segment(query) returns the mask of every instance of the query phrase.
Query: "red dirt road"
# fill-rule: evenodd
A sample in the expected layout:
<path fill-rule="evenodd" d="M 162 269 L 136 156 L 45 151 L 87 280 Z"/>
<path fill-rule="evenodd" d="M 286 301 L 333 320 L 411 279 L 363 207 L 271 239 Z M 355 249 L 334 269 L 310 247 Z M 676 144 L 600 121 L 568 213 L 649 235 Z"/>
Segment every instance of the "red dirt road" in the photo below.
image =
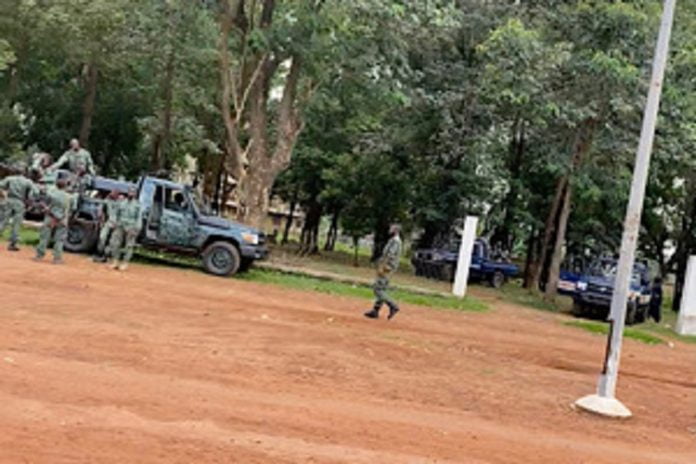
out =
<path fill-rule="evenodd" d="M 577 398 L 594 390 L 605 339 L 562 325 L 558 316 L 495 303 L 493 312 L 468 314 L 408 307 L 393 321 L 367 321 L 360 316 L 368 302 L 207 276 L 195 271 L 136 266 L 124 274 L 91 263 L 84 257 L 68 256 L 68 266 L 31 263 L 28 252 L 13 255 L 0 251 L 0 463 L 309 463 L 622 464 L 696 464 L 696 345 L 652 346 L 626 341 L 618 395 L 636 414 L 629 422 L 609 422 L 574 410 L 569 405 Z"/>

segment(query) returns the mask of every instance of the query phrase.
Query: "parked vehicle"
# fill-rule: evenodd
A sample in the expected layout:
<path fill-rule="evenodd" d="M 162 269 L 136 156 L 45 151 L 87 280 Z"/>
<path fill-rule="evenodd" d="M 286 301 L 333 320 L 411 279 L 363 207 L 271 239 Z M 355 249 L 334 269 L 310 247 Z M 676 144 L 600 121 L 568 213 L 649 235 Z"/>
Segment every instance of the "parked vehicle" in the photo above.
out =
<path fill-rule="evenodd" d="M 452 282 L 455 278 L 459 252 L 460 240 L 453 240 L 444 247 L 415 250 L 412 260 L 416 275 L 434 279 L 443 280 Z M 508 278 L 514 277 L 519 274 L 519 267 L 500 257 L 493 257 L 488 242 L 483 239 L 476 239 L 473 249 L 469 278 L 473 281 L 484 281 L 496 288 L 500 288 Z"/>
<path fill-rule="evenodd" d="M 573 314 L 579 316 L 608 319 L 614 289 L 617 261 L 609 258 L 596 260 L 590 267 L 587 274 L 582 276 L 577 283 L 574 298 Z M 626 324 L 632 324 L 644 322 L 648 314 L 652 290 L 647 263 L 636 263 L 634 267 L 627 302 Z"/>
<path fill-rule="evenodd" d="M 571 296 L 575 295 L 577 288 L 577 284 L 582 278 L 586 268 L 585 261 L 582 257 L 569 256 L 563 261 L 561 269 L 557 289 L 560 294 Z"/>
<path fill-rule="evenodd" d="M 124 193 L 132 186 L 136 184 L 143 213 L 143 226 L 138 242 L 142 247 L 199 257 L 205 270 L 213 275 L 226 276 L 248 269 L 254 261 L 265 258 L 267 254 L 265 235 L 256 229 L 223 218 L 212 216 L 191 188 L 168 180 L 145 176 L 135 184 L 99 177 L 94 178 L 89 188 L 81 195 L 78 210 L 71 218 L 66 249 L 73 252 L 91 252 L 96 248 L 100 228 L 99 213 L 105 197 L 112 189 Z"/>

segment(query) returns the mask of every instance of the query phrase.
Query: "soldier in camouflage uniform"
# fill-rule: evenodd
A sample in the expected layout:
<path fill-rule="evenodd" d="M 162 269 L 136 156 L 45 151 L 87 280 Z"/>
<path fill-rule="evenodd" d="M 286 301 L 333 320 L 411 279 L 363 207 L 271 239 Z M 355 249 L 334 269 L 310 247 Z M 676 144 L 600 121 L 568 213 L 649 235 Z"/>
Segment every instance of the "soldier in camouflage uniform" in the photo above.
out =
<path fill-rule="evenodd" d="M 63 249 L 65 240 L 67 235 L 68 223 L 71 212 L 76 206 L 76 197 L 66 192 L 66 181 L 63 179 L 58 179 L 55 186 L 49 186 L 46 191 L 44 209 L 45 215 L 43 225 L 40 232 L 40 241 L 36 251 L 37 253 L 34 259 L 40 262 L 44 257 L 51 237 L 53 237 L 54 242 L 53 246 L 54 264 L 63 264 Z"/>
<path fill-rule="evenodd" d="M 79 195 L 83 195 L 91 184 L 92 182 L 92 177 L 87 171 L 85 163 L 79 162 L 71 180 L 71 191 Z"/>
<path fill-rule="evenodd" d="M 12 224 L 10 240 L 8 250 L 13 251 L 18 251 L 17 243 L 19 238 L 19 232 L 26 210 L 27 203 L 35 199 L 39 194 L 39 189 L 30 179 L 24 176 L 15 175 L 7 177 L 0 181 L 0 189 L 4 191 L 6 198 L 0 202 L 0 236 L 8 223 Z"/>
<path fill-rule="evenodd" d="M 31 170 L 34 175 L 33 181 L 38 182 L 45 182 L 45 177 L 49 168 L 52 164 L 52 159 L 50 154 L 42 152 L 38 152 L 33 155 L 32 158 Z"/>
<path fill-rule="evenodd" d="M 93 260 L 96 262 L 105 262 L 111 253 L 107 246 L 110 238 L 115 228 L 118 214 L 118 203 L 121 198 L 117 190 L 112 190 L 105 200 L 101 210 L 99 219 L 102 224 L 100 229 L 99 240 L 97 248 L 97 253 Z"/>
<path fill-rule="evenodd" d="M 128 199 L 118 204 L 118 214 L 116 226 L 112 234 L 109 246 L 113 260 L 112 267 L 125 272 L 132 257 L 135 244 L 137 238 L 140 233 L 142 225 L 142 214 L 140 202 L 136 197 L 137 191 L 136 187 L 130 187 L 128 194 Z"/>
<path fill-rule="evenodd" d="M 387 291 L 389 287 L 389 277 L 396 271 L 398 267 L 402 250 L 402 242 L 400 236 L 400 227 L 397 225 L 392 225 L 390 229 L 390 239 L 384 248 L 377 267 L 377 276 L 373 288 L 376 299 L 373 309 L 364 314 L 367 318 L 377 319 L 382 306 L 386 303 L 389 308 L 388 319 L 392 319 L 399 311 L 398 305 L 388 296 Z"/>
<path fill-rule="evenodd" d="M 95 175 L 94 164 L 90 153 L 86 150 L 80 147 L 80 142 L 76 139 L 72 139 L 70 142 L 70 149 L 63 154 L 48 170 L 53 171 L 68 163 L 68 169 L 76 175 L 81 167 L 91 176 Z"/>

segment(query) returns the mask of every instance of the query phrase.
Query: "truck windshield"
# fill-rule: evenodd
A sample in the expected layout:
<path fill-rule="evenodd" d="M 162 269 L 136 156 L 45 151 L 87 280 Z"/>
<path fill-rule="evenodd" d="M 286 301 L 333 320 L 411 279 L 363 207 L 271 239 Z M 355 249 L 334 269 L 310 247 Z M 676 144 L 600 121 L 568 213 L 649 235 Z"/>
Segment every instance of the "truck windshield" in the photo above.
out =
<path fill-rule="evenodd" d="M 590 275 L 597 277 L 611 278 L 615 277 L 617 271 L 617 267 L 618 263 L 615 261 L 602 261 L 595 264 L 590 270 Z M 634 268 L 632 276 L 632 283 L 640 283 L 641 277 L 640 271 Z"/>

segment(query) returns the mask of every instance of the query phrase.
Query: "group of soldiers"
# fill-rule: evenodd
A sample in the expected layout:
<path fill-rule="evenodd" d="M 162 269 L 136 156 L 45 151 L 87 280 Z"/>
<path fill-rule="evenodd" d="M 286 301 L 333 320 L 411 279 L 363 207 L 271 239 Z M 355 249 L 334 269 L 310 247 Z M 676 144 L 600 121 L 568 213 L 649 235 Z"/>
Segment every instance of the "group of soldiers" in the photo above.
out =
<path fill-rule="evenodd" d="M 40 261 L 44 259 L 49 243 L 53 241 L 53 263 L 63 264 L 63 251 L 68 232 L 69 221 L 73 213 L 77 212 L 79 198 L 95 174 L 94 164 L 90 153 L 82 147 L 77 139 L 72 139 L 68 150 L 54 163 L 47 153 L 36 153 L 30 167 L 21 175 L 13 175 L 0 180 L 0 236 L 9 224 L 11 229 L 8 251 L 18 251 L 20 229 L 27 210 L 37 206 L 44 216 L 39 242 L 34 259 Z M 142 222 L 141 209 L 136 197 L 136 188 L 131 188 L 126 196 L 113 191 L 105 201 L 100 220 L 102 224 L 99 239 L 97 261 L 107 261 L 111 258 L 113 268 L 127 270 Z M 69 178 L 58 177 L 58 169 L 66 166 L 70 174 Z"/>

